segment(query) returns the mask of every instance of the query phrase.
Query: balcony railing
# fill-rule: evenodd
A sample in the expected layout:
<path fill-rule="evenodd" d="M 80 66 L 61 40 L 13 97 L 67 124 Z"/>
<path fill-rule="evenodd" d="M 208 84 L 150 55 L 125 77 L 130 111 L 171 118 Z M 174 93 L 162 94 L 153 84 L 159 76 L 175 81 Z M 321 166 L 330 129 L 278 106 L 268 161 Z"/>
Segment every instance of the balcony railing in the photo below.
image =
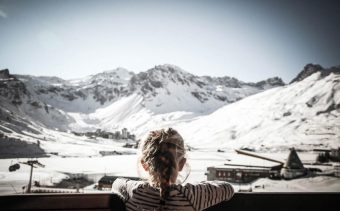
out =
<path fill-rule="evenodd" d="M 339 210 L 340 206 L 340 193 L 311 193 L 236 193 L 232 199 L 227 202 L 223 202 L 212 207 L 206 210 L 226 210 L 230 211 L 237 210 L 237 211 L 244 210 L 253 210 L 298 211 L 320 211 Z M 0 210 L 4 210 L 8 211 L 15 210 L 59 210 L 68 211 L 111 210 L 119 211 L 120 210 L 124 210 L 124 204 L 117 195 L 113 194 L 24 194 L 20 195 L 8 195 L 0 196 Z"/>

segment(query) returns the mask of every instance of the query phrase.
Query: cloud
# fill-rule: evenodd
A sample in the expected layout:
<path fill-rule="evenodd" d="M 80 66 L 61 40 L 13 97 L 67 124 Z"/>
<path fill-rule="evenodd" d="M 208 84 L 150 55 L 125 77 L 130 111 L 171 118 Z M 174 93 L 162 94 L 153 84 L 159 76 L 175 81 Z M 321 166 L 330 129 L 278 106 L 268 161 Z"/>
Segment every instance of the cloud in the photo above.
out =
<path fill-rule="evenodd" d="M 5 18 L 9 17 L 8 16 L 7 13 L 6 13 L 2 10 L 0 8 L 0 17 Z"/>

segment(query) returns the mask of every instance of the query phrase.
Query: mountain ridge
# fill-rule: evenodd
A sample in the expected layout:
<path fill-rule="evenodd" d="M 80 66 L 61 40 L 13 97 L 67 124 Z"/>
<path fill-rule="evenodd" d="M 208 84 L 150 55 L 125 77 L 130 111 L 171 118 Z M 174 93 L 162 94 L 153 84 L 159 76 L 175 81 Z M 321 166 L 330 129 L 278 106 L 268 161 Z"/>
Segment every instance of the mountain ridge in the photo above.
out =
<path fill-rule="evenodd" d="M 325 68 L 318 64 L 314 64 L 310 63 L 306 65 L 305 66 L 303 69 L 289 84 L 291 84 L 295 82 L 301 81 L 313 74 L 317 72 L 321 72 L 320 77 L 323 78 L 327 76 L 331 73 L 340 74 L 340 65 L 331 67 L 329 68 Z"/>
<path fill-rule="evenodd" d="M 210 112 L 218 106 L 234 102 L 247 96 L 272 87 L 285 85 L 280 78 L 269 79 L 255 83 L 246 83 L 230 77 L 212 78 L 202 77 L 196 76 L 173 65 L 158 65 L 148 70 L 135 74 L 123 68 L 119 68 L 88 76 L 82 79 L 65 80 L 57 77 L 31 76 L 25 75 L 16 75 L 26 86 L 31 94 L 32 92 L 39 100 L 59 109 L 76 112 L 78 108 L 82 113 L 90 113 L 101 107 L 109 105 L 122 97 L 126 97 L 136 92 L 144 97 L 157 112 L 168 112 L 170 109 L 159 109 L 159 105 L 165 102 L 150 102 L 160 94 L 171 95 L 173 91 L 173 87 L 179 85 L 189 94 L 185 98 L 192 98 L 198 100 L 200 104 L 210 100 L 218 104 L 210 109 L 206 108 L 200 112 Z M 171 110 L 181 109 L 189 110 L 188 105 L 183 105 L 179 108 L 175 108 Z M 79 106 L 68 106 L 69 103 L 74 104 L 78 102 Z M 235 91 L 230 91 L 230 88 L 240 89 Z M 81 102 L 86 100 L 87 107 Z M 277 83 L 269 83 L 274 80 Z M 170 84 L 171 88 L 166 86 Z"/>

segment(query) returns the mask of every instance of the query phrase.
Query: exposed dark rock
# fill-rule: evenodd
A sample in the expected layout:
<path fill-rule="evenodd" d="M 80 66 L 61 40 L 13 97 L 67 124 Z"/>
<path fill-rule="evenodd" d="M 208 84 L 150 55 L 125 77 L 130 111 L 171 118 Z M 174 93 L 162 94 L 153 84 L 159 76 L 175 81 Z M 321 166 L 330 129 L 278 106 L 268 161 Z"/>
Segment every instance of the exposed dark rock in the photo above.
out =
<path fill-rule="evenodd" d="M 61 96 L 69 100 L 69 101 L 73 101 L 73 100 L 77 99 L 77 97 L 70 93 L 66 93 L 68 94 L 61 94 Z"/>
<path fill-rule="evenodd" d="M 336 110 L 340 109 L 340 104 L 337 104 L 333 103 L 331 104 L 330 104 L 326 110 L 322 111 L 319 111 L 315 114 L 318 115 L 325 113 L 329 113 L 335 110 Z"/>
<path fill-rule="evenodd" d="M 56 93 L 60 92 L 64 91 L 64 89 L 60 87 L 53 86 L 49 86 L 51 87 L 48 87 L 47 91 L 52 92 L 58 94 Z"/>
<path fill-rule="evenodd" d="M 29 96 L 30 95 L 26 88 L 25 84 L 19 80 L 14 76 L 10 74 L 8 69 L 6 69 L 0 71 L 0 81 L 0 96 L 4 97 L 4 98 L 8 99 L 8 101 L 15 105 L 21 105 L 22 103 L 22 97 L 25 95 Z"/>
<path fill-rule="evenodd" d="M 44 150 L 36 143 L 30 143 L 23 141 L 19 139 L 10 138 L 6 136 L 0 138 L 0 157 L 1 159 L 10 158 L 32 158 L 43 157 L 47 157 L 47 156 Z"/>
<path fill-rule="evenodd" d="M 39 102 L 35 101 L 30 103 L 33 107 L 39 108 L 43 108 L 42 107 Z"/>
<path fill-rule="evenodd" d="M 327 76 L 332 73 L 336 74 L 340 74 L 340 66 L 334 66 L 336 67 L 332 67 L 328 69 L 323 69 L 325 70 L 321 71 L 321 77 L 323 78 Z"/>
<path fill-rule="evenodd" d="M 309 100 L 306 102 L 306 105 L 309 107 L 314 107 L 312 106 L 318 102 L 320 98 L 315 96 L 313 97 Z"/>
<path fill-rule="evenodd" d="M 224 102 L 225 101 L 229 102 L 227 97 L 218 95 L 214 95 L 215 100 L 216 99 Z"/>
<path fill-rule="evenodd" d="M 101 105 L 103 105 L 107 100 L 105 96 L 100 95 L 96 97 L 96 100 L 100 102 Z"/>
<path fill-rule="evenodd" d="M 204 84 L 206 83 L 200 81 L 196 81 L 196 85 L 200 87 L 201 88 L 202 88 L 208 84 Z"/>
<path fill-rule="evenodd" d="M 290 83 L 290 84 L 296 82 L 301 81 L 313 74 L 324 69 L 321 65 L 315 64 L 317 65 L 313 64 L 307 64 L 304 68 Z"/>
<path fill-rule="evenodd" d="M 85 100 L 87 96 L 86 97 L 86 93 L 85 95 L 82 91 L 78 90 L 79 91 L 75 91 L 74 94 L 80 97 L 84 100 Z"/>
<path fill-rule="evenodd" d="M 48 113 L 49 113 L 48 105 L 46 104 L 45 103 L 44 108 L 47 114 Z"/>
<path fill-rule="evenodd" d="M 266 80 L 255 83 L 257 84 L 254 85 L 260 88 L 263 89 L 265 88 L 265 85 L 269 85 L 275 87 L 280 86 L 284 86 L 285 84 L 282 80 L 282 79 L 278 77 L 274 77 L 273 78 L 269 78 Z"/>
<path fill-rule="evenodd" d="M 331 73 L 340 74 L 340 66 L 337 66 L 326 69 L 321 66 L 322 65 L 314 64 L 307 64 L 302 71 L 298 74 L 296 78 L 293 79 L 290 83 L 290 84 L 296 82 L 301 81 L 313 74 L 317 72 L 321 72 L 321 78 L 323 78 L 327 76 Z"/>
<path fill-rule="evenodd" d="M 163 86 L 162 82 L 158 81 L 156 81 L 150 80 L 150 83 L 153 87 L 158 88 L 162 88 Z"/>
<path fill-rule="evenodd" d="M 282 115 L 285 117 L 286 116 L 290 116 L 291 114 L 291 112 L 289 111 L 287 112 L 286 112 Z"/>
<path fill-rule="evenodd" d="M 203 103 L 208 100 L 205 96 L 205 93 L 201 92 L 191 92 L 192 95 L 196 98 L 202 103 Z"/>
<path fill-rule="evenodd" d="M 241 88 L 242 85 L 246 83 L 240 81 L 237 79 L 233 77 L 230 77 L 226 76 L 224 77 L 219 77 L 215 79 L 217 83 L 226 87 L 235 88 Z"/>
<path fill-rule="evenodd" d="M 7 69 L 2 69 L 4 70 L 0 70 L 0 79 L 7 79 L 11 78 L 10 73 L 9 75 L 9 70 Z"/>

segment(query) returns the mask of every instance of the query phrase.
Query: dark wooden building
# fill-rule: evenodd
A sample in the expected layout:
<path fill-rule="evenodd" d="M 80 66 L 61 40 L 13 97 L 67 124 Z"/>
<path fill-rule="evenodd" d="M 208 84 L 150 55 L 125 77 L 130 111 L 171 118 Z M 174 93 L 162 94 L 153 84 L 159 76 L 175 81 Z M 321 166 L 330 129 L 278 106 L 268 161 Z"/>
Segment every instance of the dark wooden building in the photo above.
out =
<path fill-rule="evenodd" d="M 234 165 L 230 165 L 224 164 L 226 165 L 213 167 L 209 167 L 208 166 L 206 176 L 207 174 L 207 180 L 216 180 L 227 181 L 233 183 L 250 183 L 258 179 L 259 178 L 270 178 L 275 179 L 280 178 L 280 172 L 281 166 L 279 165 L 270 167 L 256 166 Z"/>

